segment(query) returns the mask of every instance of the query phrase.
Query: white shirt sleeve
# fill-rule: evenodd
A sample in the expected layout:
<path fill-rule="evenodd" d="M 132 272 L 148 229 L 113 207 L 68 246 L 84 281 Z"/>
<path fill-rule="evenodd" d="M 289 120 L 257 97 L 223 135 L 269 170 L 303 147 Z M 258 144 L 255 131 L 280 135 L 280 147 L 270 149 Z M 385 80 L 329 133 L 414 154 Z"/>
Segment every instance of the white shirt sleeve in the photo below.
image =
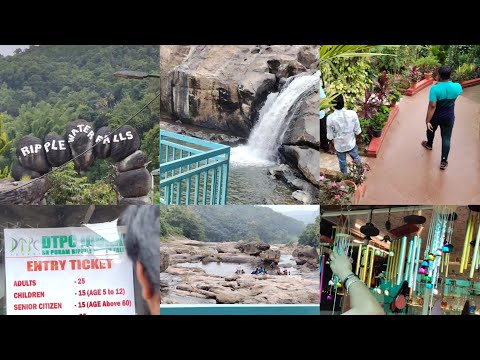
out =
<path fill-rule="evenodd" d="M 334 130 L 331 123 L 331 116 L 330 114 L 327 118 L 326 122 L 327 128 L 327 139 L 329 140 L 333 140 L 335 135 L 334 134 Z"/>
<path fill-rule="evenodd" d="M 355 120 L 355 124 L 354 131 L 355 135 L 359 135 L 361 133 L 361 129 L 359 121 L 358 116 L 355 112 L 353 112 Z"/>

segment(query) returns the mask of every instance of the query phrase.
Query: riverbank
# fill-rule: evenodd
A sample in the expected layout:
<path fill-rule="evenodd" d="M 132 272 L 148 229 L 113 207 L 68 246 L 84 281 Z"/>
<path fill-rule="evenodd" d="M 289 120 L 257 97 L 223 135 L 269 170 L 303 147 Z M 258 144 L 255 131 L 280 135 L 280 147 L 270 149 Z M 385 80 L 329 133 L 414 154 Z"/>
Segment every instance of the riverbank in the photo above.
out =
<path fill-rule="evenodd" d="M 179 304 L 211 303 L 226 304 L 240 303 L 245 304 L 311 304 L 319 302 L 319 284 L 318 255 L 315 250 L 281 244 L 270 246 L 264 243 L 221 243 L 201 242 L 177 237 L 173 237 L 162 242 L 162 251 L 169 255 L 169 266 L 161 275 L 162 285 L 162 303 Z M 250 272 L 263 265 L 267 270 L 268 275 L 254 275 Z M 276 263 L 280 271 L 287 270 L 291 275 L 276 275 L 270 264 Z M 244 269 L 245 274 L 236 276 L 235 271 L 239 265 Z"/>

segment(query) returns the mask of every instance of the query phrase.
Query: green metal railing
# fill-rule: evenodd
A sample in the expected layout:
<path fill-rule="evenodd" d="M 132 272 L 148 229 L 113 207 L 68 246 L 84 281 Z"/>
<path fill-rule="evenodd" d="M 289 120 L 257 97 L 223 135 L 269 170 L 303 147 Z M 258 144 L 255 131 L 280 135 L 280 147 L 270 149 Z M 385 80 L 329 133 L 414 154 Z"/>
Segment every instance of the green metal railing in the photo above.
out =
<path fill-rule="evenodd" d="M 320 315 L 320 311 L 319 304 L 160 304 L 160 314 L 163 315 Z"/>
<path fill-rule="evenodd" d="M 227 198 L 230 151 L 230 147 L 225 145 L 215 143 L 195 138 L 160 130 L 160 203 L 170 205 L 174 204 L 178 205 L 183 204 L 226 205 Z"/>

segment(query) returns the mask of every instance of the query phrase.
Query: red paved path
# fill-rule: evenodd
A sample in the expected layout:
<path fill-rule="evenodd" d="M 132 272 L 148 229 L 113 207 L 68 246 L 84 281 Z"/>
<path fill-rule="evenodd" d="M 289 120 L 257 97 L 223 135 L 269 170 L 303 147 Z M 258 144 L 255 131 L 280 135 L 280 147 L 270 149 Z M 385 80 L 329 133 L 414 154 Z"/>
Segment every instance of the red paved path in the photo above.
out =
<path fill-rule="evenodd" d="M 430 87 L 411 97 L 405 96 L 399 105 L 400 111 L 384 140 L 379 156 L 375 159 L 370 159 L 371 171 L 367 172 L 366 191 L 359 204 L 391 205 L 396 204 L 453 204 L 457 205 L 480 204 L 480 85 L 465 89 L 456 102 L 455 112 L 456 116 L 451 142 L 451 148 L 449 156 L 449 165 L 446 170 L 440 170 L 441 144 L 440 128 L 436 133 L 432 151 L 428 151 L 421 146 L 421 141 L 425 139 L 425 119 L 428 102 L 428 96 Z"/>

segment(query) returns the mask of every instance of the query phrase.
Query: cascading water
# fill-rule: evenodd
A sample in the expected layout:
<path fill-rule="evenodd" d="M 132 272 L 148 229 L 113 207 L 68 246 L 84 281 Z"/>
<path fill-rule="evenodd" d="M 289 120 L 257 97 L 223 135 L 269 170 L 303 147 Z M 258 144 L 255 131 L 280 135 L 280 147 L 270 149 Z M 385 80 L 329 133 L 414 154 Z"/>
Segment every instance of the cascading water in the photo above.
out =
<path fill-rule="evenodd" d="M 266 101 L 259 114 L 259 119 L 252 131 L 246 145 L 241 145 L 231 150 L 231 164 L 234 166 L 269 166 L 273 164 L 275 159 L 284 134 L 288 127 L 290 119 L 288 115 L 289 111 L 297 102 L 311 87 L 319 84 L 320 72 L 314 74 L 301 76 L 296 77 L 285 85 L 280 93 L 273 93 L 269 94 Z"/>

